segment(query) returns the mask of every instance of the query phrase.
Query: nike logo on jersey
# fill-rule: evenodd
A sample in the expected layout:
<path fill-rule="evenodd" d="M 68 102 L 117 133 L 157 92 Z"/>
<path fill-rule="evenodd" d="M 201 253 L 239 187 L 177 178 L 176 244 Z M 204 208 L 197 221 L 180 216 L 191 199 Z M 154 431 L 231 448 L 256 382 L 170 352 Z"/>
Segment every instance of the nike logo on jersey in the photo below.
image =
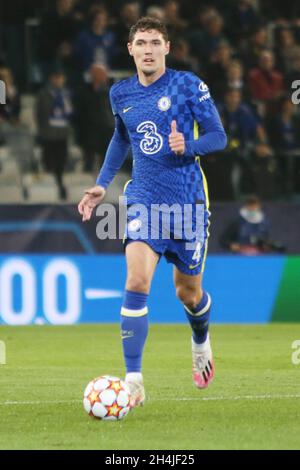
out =
<path fill-rule="evenodd" d="M 129 106 L 131 107 L 125 108 L 123 109 L 123 113 L 125 113 L 129 111 L 129 110 L 133 108 L 133 106 Z"/>

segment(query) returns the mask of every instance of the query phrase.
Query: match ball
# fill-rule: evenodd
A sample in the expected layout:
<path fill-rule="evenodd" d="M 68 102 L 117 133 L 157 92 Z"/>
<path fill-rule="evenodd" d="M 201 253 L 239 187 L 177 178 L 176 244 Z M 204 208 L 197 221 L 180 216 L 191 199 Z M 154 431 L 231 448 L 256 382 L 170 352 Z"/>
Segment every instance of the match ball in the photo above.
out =
<path fill-rule="evenodd" d="M 94 379 L 87 386 L 84 392 L 83 405 L 86 412 L 92 417 L 103 420 L 121 420 L 130 412 L 130 393 L 128 387 L 124 381 L 116 377 L 105 375 Z"/>

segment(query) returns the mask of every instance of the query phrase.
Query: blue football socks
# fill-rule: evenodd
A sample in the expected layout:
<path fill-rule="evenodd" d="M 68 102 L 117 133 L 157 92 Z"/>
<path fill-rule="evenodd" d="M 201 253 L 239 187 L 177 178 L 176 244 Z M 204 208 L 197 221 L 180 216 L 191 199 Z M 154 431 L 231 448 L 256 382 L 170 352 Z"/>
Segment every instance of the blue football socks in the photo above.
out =
<path fill-rule="evenodd" d="M 124 295 L 123 304 L 121 311 L 121 333 L 123 348 L 123 353 L 126 366 L 126 370 L 127 374 L 132 372 L 137 373 L 141 372 L 143 348 L 148 334 L 148 309 L 146 305 L 147 301 L 148 295 L 143 293 L 130 291 L 126 290 Z"/>
<path fill-rule="evenodd" d="M 207 338 L 208 333 L 210 312 L 211 304 L 211 298 L 207 292 L 203 291 L 203 294 L 200 302 L 195 308 L 191 309 L 184 305 L 185 312 L 188 319 L 192 328 L 193 334 L 193 339 L 196 344 L 201 344 L 205 342 Z"/>

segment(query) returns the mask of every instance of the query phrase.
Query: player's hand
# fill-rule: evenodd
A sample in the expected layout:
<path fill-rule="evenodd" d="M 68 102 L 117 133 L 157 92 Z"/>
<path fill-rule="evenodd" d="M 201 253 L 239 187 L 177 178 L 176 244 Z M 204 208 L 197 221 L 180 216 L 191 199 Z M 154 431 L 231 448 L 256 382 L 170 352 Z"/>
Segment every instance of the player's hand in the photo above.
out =
<path fill-rule="evenodd" d="M 103 199 L 106 193 L 106 189 L 99 185 L 97 185 L 85 191 L 85 195 L 81 200 L 78 205 L 78 210 L 82 218 L 82 222 L 90 220 L 93 210 Z"/>
<path fill-rule="evenodd" d="M 183 155 L 185 151 L 185 139 L 183 134 L 177 131 L 177 124 L 175 120 L 173 120 L 171 124 L 171 132 L 169 135 L 169 145 L 171 149 L 175 154 L 179 155 Z"/>

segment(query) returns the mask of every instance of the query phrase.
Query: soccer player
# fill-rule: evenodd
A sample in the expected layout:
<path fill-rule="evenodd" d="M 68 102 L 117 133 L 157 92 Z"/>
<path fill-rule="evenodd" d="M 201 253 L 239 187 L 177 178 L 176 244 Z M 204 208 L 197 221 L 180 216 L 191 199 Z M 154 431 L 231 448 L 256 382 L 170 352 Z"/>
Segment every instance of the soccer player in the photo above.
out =
<path fill-rule="evenodd" d="M 103 200 L 108 186 L 122 165 L 131 145 L 134 161 L 132 178 L 125 190 L 129 208 L 136 204 L 143 204 L 150 210 L 153 204 L 183 205 L 190 204 L 194 210 L 198 205 L 204 206 L 203 222 L 194 240 L 195 250 L 187 249 L 185 235 L 180 240 L 174 236 L 163 237 L 159 228 L 159 237 L 138 238 L 138 228 L 150 222 L 131 214 L 126 228 L 125 249 L 127 268 L 127 276 L 121 316 L 123 350 L 126 367 L 126 381 L 131 389 L 132 407 L 144 403 L 145 395 L 141 367 L 143 350 L 148 331 L 148 317 L 147 300 L 153 275 L 161 255 L 174 265 L 174 282 L 177 296 L 181 301 L 192 330 L 192 350 L 193 380 L 198 389 L 206 388 L 214 377 L 214 366 L 208 330 L 211 304 L 211 297 L 201 286 L 207 249 L 209 206 L 206 181 L 199 162 L 201 156 L 224 149 L 227 139 L 217 111 L 206 84 L 191 72 L 178 71 L 166 68 L 165 60 L 170 48 L 166 27 L 159 20 L 144 16 L 130 30 L 128 46 L 129 54 L 133 57 L 137 70 L 136 75 L 113 85 L 110 91 L 111 106 L 115 117 L 115 130 L 95 186 L 87 190 L 78 207 L 83 221 L 89 220 L 95 206 Z M 195 216 L 192 210 L 191 220 L 194 227 Z"/>

